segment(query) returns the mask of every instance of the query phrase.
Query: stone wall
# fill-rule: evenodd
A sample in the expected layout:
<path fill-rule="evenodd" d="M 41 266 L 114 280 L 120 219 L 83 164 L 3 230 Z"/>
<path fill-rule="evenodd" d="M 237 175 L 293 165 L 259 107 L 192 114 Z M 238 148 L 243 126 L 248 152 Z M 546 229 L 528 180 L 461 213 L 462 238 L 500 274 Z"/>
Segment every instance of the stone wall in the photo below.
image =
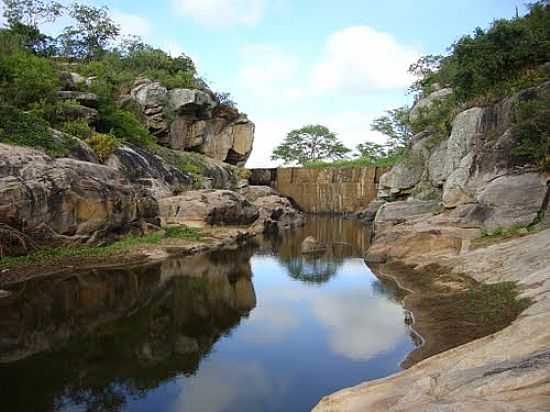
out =
<path fill-rule="evenodd" d="M 258 177 L 262 176 L 262 170 L 266 172 L 263 175 L 270 176 L 274 188 L 282 194 L 292 198 L 305 212 L 314 213 L 353 213 L 365 208 L 370 202 L 376 198 L 379 177 L 384 173 L 384 169 L 373 167 L 359 167 L 357 168 L 329 169 L 285 168 L 276 169 L 275 177 L 271 177 L 273 169 L 256 169 L 252 171 L 252 175 Z"/>

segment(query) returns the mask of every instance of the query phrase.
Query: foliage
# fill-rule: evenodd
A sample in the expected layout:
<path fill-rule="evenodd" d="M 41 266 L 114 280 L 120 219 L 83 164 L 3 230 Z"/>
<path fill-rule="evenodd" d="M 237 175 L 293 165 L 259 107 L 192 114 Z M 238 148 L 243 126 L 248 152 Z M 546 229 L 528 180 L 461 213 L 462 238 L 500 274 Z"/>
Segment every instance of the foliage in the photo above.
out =
<path fill-rule="evenodd" d="M 388 153 L 400 152 L 407 147 L 413 135 L 409 121 L 409 109 L 406 107 L 401 107 L 399 108 L 387 111 L 385 115 L 379 118 L 375 119 L 371 125 L 371 130 L 384 134 L 388 138 L 387 149 Z"/>
<path fill-rule="evenodd" d="M 293 130 L 289 132 L 285 140 L 273 151 L 272 160 L 283 160 L 285 164 L 294 162 L 300 164 L 313 161 L 326 160 L 328 159 L 333 160 L 344 158 L 351 151 L 338 140 L 336 135 L 327 128 L 320 125 L 309 125 L 299 129 Z"/>
<path fill-rule="evenodd" d="M 519 138 L 519 144 L 511 151 L 515 155 L 535 163 L 544 171 L 550 171 L 550 98 L 536 100 L 524 101 L 517 104 L 514 109 L 513 131 Z"/>
<path fill-rule="evenodd" d="M 307 168 L 319 169 L 330 168 L 343 168 L 366 167 L 390 167 L 397 163 L 402 157 L 400 154 L 395 154 L 382 157 L 376 159 L 360 157 L 353 159 L 344 159 L 333 161 L 334 162 L 316 161 L 306 162 L 303 166 Z"/>
<path fill-rule="evenodd" d="M 112 134 L 108 134 L 93 132 L 91 137 L 85 141 L 95 152 L 97 157 L 100 162 L 105 162 L 109 157 L 116 149 L 120 143 L 118 139 L 114 136 Z"/>
<path fill-rule="evenodd" d="M 237 108 L 237 104 L 236 103 L 233 99 L 230 93 L 222 92 L 215 92 L 215 97 L 217 101 L 220 105 L 225 106 L 236 109 Z"/>
<path fill-rule="evenodd" d="M 18 24 L 29 26 L 35 29 L 41 24 L 55 21 L 57 17 L 61 16 L 63 11 L 63 7 L 61 3 L 41 0 L 2 0 L 4 4 L 4 16 L 10 26 Z"/>
<path fill-rule="evenodd" d="M 15 48 L 11 50 L 4 50 L 0 49 L 2 56 L 0 60 L 0 88 L 2 91 L 2 97 L 12 104 L 22 109 L 26 109 L 30 108 L 32 104 L 44 100 L 52 100 L 55 96 L 59 81 L 54 69 L 48 60 L 34 55 L 27 51 Z"/>
<path fill-rule="evenodd" d="M 103 126 L 119 139 L 142 146 L 147 146 L 154 143 L 154 139 L 149 132 L 136 117 L 133 113 L 116 108 L 102 112 L 102 118 Z"/>
<path fill-rule="evenodd" d="M 67 154 L 67 149 L 71 146 L 62 140 L 54 139 L 49 129 L 49 125 L 45 120 L 33 113 L 24 112 L 0 100 L 0 142 L 10 144 L 42 148 L 49 154 L 53 156 L 61 156 Z"/>
<path fill-rule="evenodd" d="M 418 118 L 413 122 L 411 122 L 410 126 L 413 133 L 419 133 L 424 130 L 429 130 L 434 135 L 440 138 L 445 138 L 449 136 L 452 130 L 452 122 L 458 109 L 458 105 L 454 96 L 452 95 L 444 99 L 433 101 L 429 108 L 421 109 Z"/>
<path fill-rule="evenodd" d="M 109 14 L 109 9 L 106 7 L 97 7 L 73 3 L 69 13 L 72 18 L 76 21 L 76 26 L 67 26 L 59 37 L 59 41 L 63 56 L 70 58 L 76 58 L 89 60 L 99 57 L 104 54 L 109 44 L 117 38 L 120 32 L 119 26 L 115 24 Z"/>
<path fill-rule="evenodd" d="M 526 16 L 508 20 L 496 20 L 487 31 L 477 27 L 472 35 L 464 36 L 452 46 L 450 55 L 443 58 L 428 56 L 411 67 L 411 70 L 420 76 L 416 89 L 428 95 L 431 86 L 435 83 L 452 87 L 459 102 L 465 102 L 479 96 L 487 95 L 495 99 L 517 91 L 516 84 L 526 87 L 525 80 L 529 78 L 528 73 L 550 60 L 550 5 L 548 1 L 538 1 L 529 6 L 530 10 Z"/>
<path fill-rule="evenodd" d="M 356 150 L 359 158 L 368 159 L 374 161 L 381 158 L 386 156 L 386 146 L 372 142 L 367 141 L 356 146 Z"/>
<path fill-rule="evenodd" d="M 84 140 L 88 139 L 92 137 L 92 130 L 86 121 L 82 120 L 76 120 L 72 121 L 64 122 L 63 128 L 63 132 L 81 139 Z"/>
<path fill-rule="evenodd" d="M 166 238 L 185 239 L 183 240 L 199 241 L 203 239 L 203 234 L 200 229 L 183 226 L 172 226 L 164 228 Z"/>

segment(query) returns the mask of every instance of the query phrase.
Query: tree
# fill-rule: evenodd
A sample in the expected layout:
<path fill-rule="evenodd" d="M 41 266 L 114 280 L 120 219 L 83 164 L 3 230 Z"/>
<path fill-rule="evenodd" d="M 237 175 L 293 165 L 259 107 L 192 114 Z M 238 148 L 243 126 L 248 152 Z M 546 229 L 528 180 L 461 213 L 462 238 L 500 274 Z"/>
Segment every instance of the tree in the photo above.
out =
<path fill-rule="evenodd" d="M 58 39 L 64 55 L 67 57 L 82 58 L 88 60 L 96 59 L 104 54 L 109 44 L 119 36 L 120 29 L 111 18 L 107 7 L 99 7 L 101 8 L 74 3 L 69 14 L 76 22 L 76 26 L 67 26 Z"/>
<path fill-rule="evenodd" d="M 383 145 L 372 142 L 367 142 L 360 144 L 356 146 L 356 150 L 360 158 L 371 160 L 372 162 L 376 162 L 376 161 L 386 157 L 387 155 L 386 145 Z"/>
<path fill-rule="evenodd" d="M 272 160 L 283 160 L 285 164 L 292 163 L 303 164 L 310 161 L 331 160 L 343 159 L 351 151 L 339 141 L 336 135 L 327 128 L 321 125 L 308 125 L 302 128 L 290 131 L 283 142 L 273 151 Z"/>
<path fill-rule="evenodd" d="M 56 21 L 54 20 L 61 15 L 63 11 L 63 6 L 57 2 L 38 0 L 2 0 L 4 4 L 4 15 L 10 27 L 17 23 L 37 29 L 40 24 Z"/>
<path fill-rule="evenodd" d="M 388 137 L 388 143 L 387 145 L 390 151 L 399 151 L 406 147 L 409 143 L 413 135 L 409 122 L 409 109 L 406 107 L 399 108 L 387 111 L 385 116 L 375 119 L 371 125 L 371 130 L 379 132 Z"/>

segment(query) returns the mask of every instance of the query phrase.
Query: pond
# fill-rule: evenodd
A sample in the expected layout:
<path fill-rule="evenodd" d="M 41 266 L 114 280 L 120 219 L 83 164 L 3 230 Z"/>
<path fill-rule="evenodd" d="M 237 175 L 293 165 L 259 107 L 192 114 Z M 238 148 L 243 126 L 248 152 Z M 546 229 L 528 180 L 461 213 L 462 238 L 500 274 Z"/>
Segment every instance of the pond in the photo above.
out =
<path fill-rule="evenodd" d="M 400 361 L 414 348 L 417 340 L 407 325 L 407 316 L 400 302 L 401 292 L 395 285 L 374 276 L 361 257 L 368 246 L 369 234 L 366 228 L 356 221 L 325 217 L 310 217 L 303 228 L 277 237 L 262 239 L 247 248 L 117 269 L 100 269 L 33 280 L 12 287 L 12 296 L 0 300 L 0 397 L 4 411 L 150 411 L 185 412 L 308 411 L 324 396 L 342 388 L 385 376 L 400 370 Z M 301 241 L 310 234 L 329 245 L 322 256 L 308 257 L 300 254 Z"/>

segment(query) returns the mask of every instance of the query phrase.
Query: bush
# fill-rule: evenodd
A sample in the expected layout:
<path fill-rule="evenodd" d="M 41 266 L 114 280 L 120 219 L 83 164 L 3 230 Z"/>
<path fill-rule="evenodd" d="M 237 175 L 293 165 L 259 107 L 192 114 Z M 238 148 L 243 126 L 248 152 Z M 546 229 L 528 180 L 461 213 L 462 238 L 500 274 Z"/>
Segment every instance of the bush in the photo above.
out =
<path fill-rule="evenodd" d="M 513 124 L 513 131 L 519 137 L 519 142 L 512 152 L 516 156 L 535 163 L 544 171 L 550 171 L 550 97 L 544 99 L 521 102 L 515 105 Z"/>
<path fill-rule="evenodd" d="M 116 149 L 120 144 L 116 137 L 110 134 L 99 133 L 97 132 L 93 132 L 92 135 L 86 142 L 94 151 L 98 159 L 102 163 L 106 161 L 109 157 Z"/>
<path fill-rule="evenodd" d="M 103 114 L 102 120 L 103 122 L 103 127 L 110 131 L 113 135 L 122 140 L 141 146 L 147 146 L 154 143 L 154 139 L 149 132 L 136 117 L 133 113 L 116 108 Z"/>
<path fill-rule="evenodd" d="M 63 131 L 64 132 L 70 135 L 75 136 L 83 140 L 89 139 L 92 135 L 92 130 L 86 121 L 82 120 L 77 120 L 73 121 L 64 122 Z"/>
<path fill-rule="evenodd" d="M 49 129 L 49 124 L 42 118 L 33 113 L 26 113 L 4 102 L 0 101 L 0 142 L 4 143 L 24 146 L 37 147 L 45 150 L 49 155 L 56 156 L 62 156 L 67 154 L 70 147 L 70 142 L 54 139 Z"/>
<path fill-rule="evenodd" d="M 0 60 L 0 88 L 2 91 L 2 97 L 12 104 L 22 109 L 26 109 L 43 100 L 53 100 L 59 85 L 59 81 L 57 76 L 53 67 L 47 59 L 33 55 L 29 52 L 21 50 L 14 50 L 9 53 L 2 53 L 2 57 Z"/>

